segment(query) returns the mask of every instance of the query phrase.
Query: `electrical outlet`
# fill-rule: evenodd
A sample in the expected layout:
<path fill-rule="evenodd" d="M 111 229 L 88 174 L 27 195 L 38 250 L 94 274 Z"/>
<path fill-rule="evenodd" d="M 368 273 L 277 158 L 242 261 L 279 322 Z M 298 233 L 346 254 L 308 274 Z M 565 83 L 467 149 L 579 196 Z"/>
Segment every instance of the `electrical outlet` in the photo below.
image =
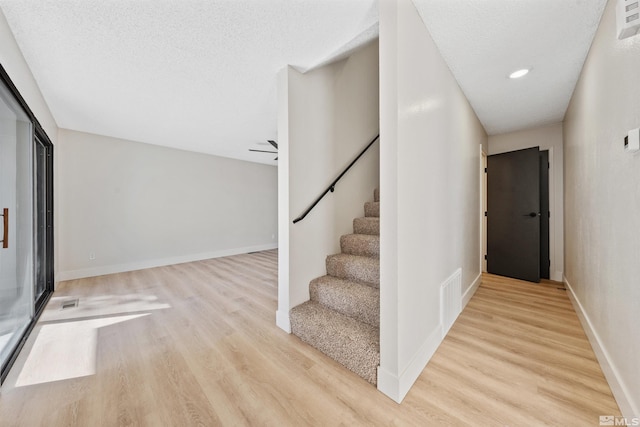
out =
<path fill-rule="evenodd" d="M 96 259 L 96 255 L 95 252 L 90 252 L 89 256 L 89 260 L 94 260 Z"/>

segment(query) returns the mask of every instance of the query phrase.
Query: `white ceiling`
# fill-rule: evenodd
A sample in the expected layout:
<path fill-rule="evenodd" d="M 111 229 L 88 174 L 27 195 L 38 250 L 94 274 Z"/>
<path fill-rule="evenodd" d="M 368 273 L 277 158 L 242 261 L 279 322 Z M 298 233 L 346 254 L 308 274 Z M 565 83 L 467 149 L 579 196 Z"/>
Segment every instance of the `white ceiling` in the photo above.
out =
<path fill-rule="evenodd" d="M 414 0 L 422 18 L 463 91 L 489 134 L 498 134 L 562 121 L 604 9 L 607 0 Z M 524 68 L 531 68 L 531 72 L 522 79 L 512 80 L 508 78 L 509 73 Z"/>
<path fill-rule="evenodd" d="M 1 0 L 0 5 L 59 127 L 69 129 L 259 162 L 273 164 L 274 154 L 249 153 L 248 148 L 269 149 L 266 139 L 277 139 L 276 73 L 288 64 L 307 69 L 344 53 L 377 37 L 378 6 L 375 0 L 30 0 Z"/>
<path fill-rule="evenodd" d="M 273 154 L 249 153 L 248 148 L 269 149 L 266 139 L 277 139 L 276 73 L 288 63 L 304 71 L 337 58 L 377 37 L 378 1 L 369 0 L 0 0 L 0 6 L 59 126 L 64 128 L 275 165 Z M 565 112 L 604 7 L 606 0 L 413 0 L 439 48 L 489 135 L 562 121 Z M 507 74 L 522 67 L 532 67 L 531 73 L 521 80 L 508 80 Z"/>

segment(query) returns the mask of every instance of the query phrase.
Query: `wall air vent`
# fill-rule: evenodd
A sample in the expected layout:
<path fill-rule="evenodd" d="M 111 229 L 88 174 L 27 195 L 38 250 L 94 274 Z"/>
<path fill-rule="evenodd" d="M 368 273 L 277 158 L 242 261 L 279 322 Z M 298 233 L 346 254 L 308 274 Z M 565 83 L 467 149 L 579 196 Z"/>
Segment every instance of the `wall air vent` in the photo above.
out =
<path fill-rule="evenodd" d="M 447 279 L 441 284 L 440 297 L 441 302 L 440 307 L 442 331 L 443 332 L 442 336 L 444 337 L 454 323 L 456 319 L 461 312 L 462 308 L 461 284 L 462 276 L 462 269 L 460 267 Z"/>
<path fill-rule="evenodd" d="M 640 0 L 617 0 L 616 12 L 617 22 L 617 28 L 618 38 L 622 39 L 637 35 L 640 31 Z"/>

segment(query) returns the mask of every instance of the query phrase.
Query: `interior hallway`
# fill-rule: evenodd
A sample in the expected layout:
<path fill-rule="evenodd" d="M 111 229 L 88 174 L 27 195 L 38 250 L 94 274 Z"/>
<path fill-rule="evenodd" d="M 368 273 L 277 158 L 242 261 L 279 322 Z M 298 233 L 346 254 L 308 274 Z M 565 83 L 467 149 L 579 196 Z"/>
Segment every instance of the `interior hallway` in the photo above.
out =
<path fill-rule="evenodd" d="M 532 284 L 485 274 L 481 285 L 401 405 L 396 404 L 365 381 L 275 325 L 274 316 L 277 304 L 277 251 L 269 251 L 65 282 L 60 284 L 0 392 L 0 418 L 3 426 L 232 425 L 481 425 L 485 426 L 526 425 L 598 425 L 600 415 L 621 415 L 565 291 L 555 282 Z M 61 304 L 79 298 L 79 306 L 62 310 Z"/>

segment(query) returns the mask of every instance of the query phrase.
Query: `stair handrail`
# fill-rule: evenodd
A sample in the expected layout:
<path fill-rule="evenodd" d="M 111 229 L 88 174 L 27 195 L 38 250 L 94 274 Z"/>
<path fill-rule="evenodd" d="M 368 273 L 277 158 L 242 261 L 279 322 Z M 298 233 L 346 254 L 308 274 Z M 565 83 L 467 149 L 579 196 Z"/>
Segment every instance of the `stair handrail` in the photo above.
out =
<path fill-rule="evenodd" d="M 324 191 L 302 214 L 292 221 L 295 224 L 304 219 L 322 199 L 329 192 L 335 192 L 335 187 L 338 182 L 346 173 L 360 158 L 377 140 L 379 140 L 380 135 L 379 134 L 374 137 L 357 156 L 338 176 Z"/>

